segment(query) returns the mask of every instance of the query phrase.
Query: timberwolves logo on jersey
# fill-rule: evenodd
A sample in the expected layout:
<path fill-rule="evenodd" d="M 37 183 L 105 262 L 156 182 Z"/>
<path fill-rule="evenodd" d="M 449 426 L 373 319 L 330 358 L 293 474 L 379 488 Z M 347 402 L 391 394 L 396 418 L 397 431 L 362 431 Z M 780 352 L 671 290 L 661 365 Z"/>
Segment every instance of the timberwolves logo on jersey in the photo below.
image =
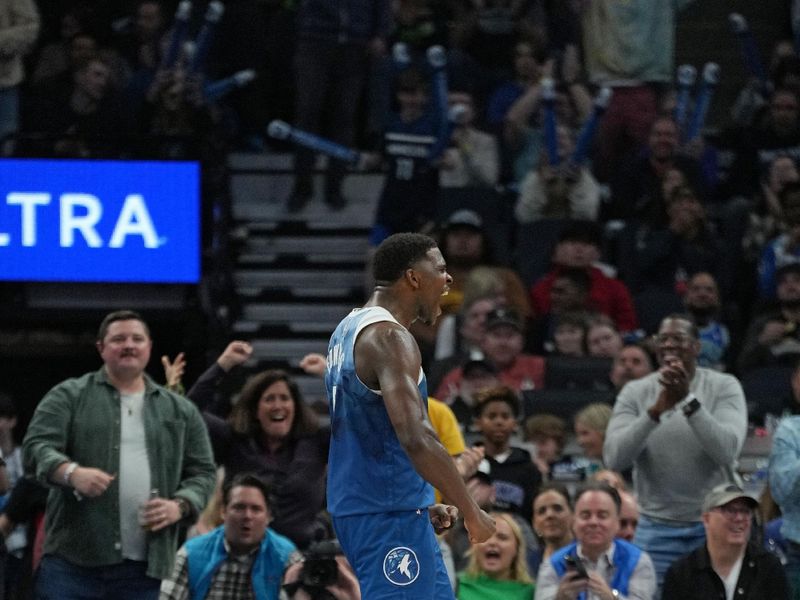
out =
<path fill-rule="evenodd" d="M 383 566 L 383 571 L 386 578 L 395 585 L 404 586 L 412 583 L 418 578 L 420 566 L 416 555 L 413 550 L 406 547 L 398 547 L 389 551 L 384 559 Z"/>

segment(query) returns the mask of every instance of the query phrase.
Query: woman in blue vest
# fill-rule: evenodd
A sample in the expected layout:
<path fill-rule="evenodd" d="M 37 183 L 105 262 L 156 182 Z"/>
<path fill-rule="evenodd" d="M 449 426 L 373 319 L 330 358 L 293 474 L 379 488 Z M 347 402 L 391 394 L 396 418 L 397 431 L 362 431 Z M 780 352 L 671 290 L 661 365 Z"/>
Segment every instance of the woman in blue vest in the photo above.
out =
<path fill-rule="evenodd" d="M 536 591 L 536 600 L 574 599 L 581 600 L 609 600 L 621 599 L 652 600 L 656 589 L 656 578 L 651 558 L 636 546 L 616 537 L 620 527 L 619 520 L 621 501 L 617 491 L 604 482 L 590 481 L 576 493 L 574 520 L 575 541 L 558 550 L 540 568 Z"/>

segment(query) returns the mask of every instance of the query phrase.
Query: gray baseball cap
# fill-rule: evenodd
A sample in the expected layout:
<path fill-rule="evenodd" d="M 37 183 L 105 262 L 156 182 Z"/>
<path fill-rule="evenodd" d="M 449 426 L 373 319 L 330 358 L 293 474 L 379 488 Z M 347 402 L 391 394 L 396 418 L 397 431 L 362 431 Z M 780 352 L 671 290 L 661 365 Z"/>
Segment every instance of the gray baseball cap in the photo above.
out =
<path fill-rule="evenodd" d="M 703 504 L 703 512 L 708 512 L 713 509 L 724 505 L 732 501 L 740 498 L 748 501 L 752 508 L 756 508 L 760 505 L 757 500 L 751 496 L 745 493 L 743 489 L 734 483 L 727 482 L 717 485 L 706 495 Z"/>

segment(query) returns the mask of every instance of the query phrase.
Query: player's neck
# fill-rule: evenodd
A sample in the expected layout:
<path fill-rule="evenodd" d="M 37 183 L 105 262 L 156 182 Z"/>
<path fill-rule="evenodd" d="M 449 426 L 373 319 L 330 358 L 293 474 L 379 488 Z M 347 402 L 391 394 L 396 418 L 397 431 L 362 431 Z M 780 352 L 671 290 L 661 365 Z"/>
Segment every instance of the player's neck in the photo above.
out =
<path fill-rule="evenodd" d="M 376 286 L 375 290 L 364 306 L 366 307 L 377 306 L 384 308 L 402 325 L 408 329 L 416 317 L 416 313 L 413 307 L 406 306 L 402 299 L 390 290 L 392 289 L 382 286 Z"/>

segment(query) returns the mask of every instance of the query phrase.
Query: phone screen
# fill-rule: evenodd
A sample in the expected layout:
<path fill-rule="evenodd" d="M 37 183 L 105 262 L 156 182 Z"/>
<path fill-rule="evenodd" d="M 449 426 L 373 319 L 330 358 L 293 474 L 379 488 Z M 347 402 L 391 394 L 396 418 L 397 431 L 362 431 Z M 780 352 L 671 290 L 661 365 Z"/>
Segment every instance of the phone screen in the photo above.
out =
<path fill-rule="evenodd" d="M 589 578 L 585 567 L 581 559 L 579 557 L 568 555 L 563 558 L 568 568 L 568 569 L 576 571 L 580 579 L 581 578 Z"/>

